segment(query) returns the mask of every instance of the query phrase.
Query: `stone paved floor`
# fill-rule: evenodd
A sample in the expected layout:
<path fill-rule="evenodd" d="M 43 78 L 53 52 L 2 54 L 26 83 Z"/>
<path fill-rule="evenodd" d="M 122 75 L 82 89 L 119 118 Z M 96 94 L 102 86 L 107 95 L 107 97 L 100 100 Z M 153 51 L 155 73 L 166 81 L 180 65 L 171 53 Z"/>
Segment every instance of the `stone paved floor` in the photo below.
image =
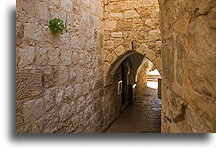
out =
<path fill-rule="evenodd" d="M 161 129 L 160 127 L 161 125 L 161 113 L 160 115 L 161 107 L 161 100 L 157 98 L 157 89 L 149 88 L 151 87 L 146 87 L 145 91 L 134 101 L 134 105 L 130 106 L 127 107 L 120 116 L 105 132 L 106 133 L 160 133 Z"/>

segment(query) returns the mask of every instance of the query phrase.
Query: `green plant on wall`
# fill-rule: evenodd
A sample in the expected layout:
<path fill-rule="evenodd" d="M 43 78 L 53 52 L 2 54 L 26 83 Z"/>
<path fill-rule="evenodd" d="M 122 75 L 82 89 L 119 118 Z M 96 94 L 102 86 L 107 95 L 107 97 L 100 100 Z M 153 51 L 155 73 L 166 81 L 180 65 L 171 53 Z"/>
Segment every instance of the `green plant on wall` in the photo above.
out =
<path fill-rule="evenodd" d="M 64 22 L 63 20 L 62 22 L 62 20 L 58 18 L 53 18 L 55 19 L 51 19 L 49 22 L 49 26 L 48 26 L 51 30 L 53 33 L 58 33 L 63 34 L 63 30 L 66 28 Z"/>

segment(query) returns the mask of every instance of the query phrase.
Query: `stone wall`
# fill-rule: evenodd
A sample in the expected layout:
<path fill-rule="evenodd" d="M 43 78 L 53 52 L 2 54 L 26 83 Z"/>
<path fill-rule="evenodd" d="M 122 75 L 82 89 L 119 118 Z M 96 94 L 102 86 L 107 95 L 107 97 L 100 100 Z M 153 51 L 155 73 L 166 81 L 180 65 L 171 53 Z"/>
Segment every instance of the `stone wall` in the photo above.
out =
<path fill-rule="evenodd" d="M 84 1 L 76 0 L 17 0 L 16 24 L 17 30 L 16 35 L 17 39 L 16 48 L 17 59 L 16 72 L 17 102 L 16 115 L 16 132 L 20 133 L 29 132 L 42 132 L 46 133 L 61 132 L 101 132 L 103 129 L 103 119 L 101 103 L 103 96 L 103 77 L 102 54 L 103 29 L 102 25 L 103 11 L 103 5 L 100 0 L 94 1 L 86 0 Z M 48 27 L 49 20 L 56 17 L 62 19 L 66 24 L 66 30 L 63 35 L 53 34 Z"/>
<path fill-rule="evenodd" d="M 104 75 L 106 75 L 112 64 L 123 55 L 128 51 L 133 50 L 144 55 L 148 58 L 153 62 L 155 61 L 155 65 L 159 65 L 159 70 L 161 70 L 161 64 L 160 51 L 161 43 L 159 25 L 159 6 L 157 0 L 105 0 L 104 4 L 104 52 L 103 52 L 105 64 L 104 69 Z"/>
<path fill-rule="evenodd" d="M 143 92 L 147 85 L 147 80 L 148 74 L 152 68 L 153 66 L 153 62 L 152 64 L 149 60 L 145 59 L 144 59 L 143 63 L 140 66 L 137 72 L 136 79 L 136 96 L 144 95 L 143 94 Z"/>
<path fill-rule="evenodd" d="M 193 133 L 215 132 L 215 39 L 216 30 L 215 15 L 215 0 L 198 0 L 194 1 L 184 0 L 171 0 L 167 1 L 163 0 L 159 0 L 160 6 L 161 29 L 162 37 L 162 57 L 163 61 L 162 92 L 162 132 L 169 133 L 181 132 L 186 133 L 195 132 Z"/>
<path fill-rule="evenodd" d="M 114 120 L 118 118 L 120 114 L 131 102 L 133 98 L 129 97 L 129 90 L 130 84 L 134 84 L 134 78 L 133 74 L 131 61 L 130 58 L 126 58 L 116 70 L 114 75 L 113 77 L 113 81 L 112 85 L 106 86 L 104 90 L 105 90 L 103 102 L 104 102 L 104 107 L 103 109 L 105 114 L 104 115 L 104 119 L 106 127 L 108 127 Z M 121 92 L 119 92 L 118 83 L 119 81 L 123 81 L 122 82 Z"/>
<path fill-rule="evenodd" d="M 116 85 L 116 77 L 109 73 L 117 65 L 119 65 L 115 63 L 123 62 L 121 60 L 130 55 L 134 52 L 146 57 L 152 61 L 156 65 L 159 70 L 161 70 L 161 59 L 160 54 L 161 40 L 159 26 L 159 6 L 157 0 L 108 0 L 104 0 L 104 27 L 103 50 L 104 72 L 104 98 L 103 102 L 106 104 L 104 110 L 107 113 L 105 119 L 106 123 L 105 125 L 107 126 L 117 118 L 122 107 L 120 104 L 118 111 L 114 112 L 116 104 L 119 104 L 119 101 L 113 99 L 117 98 L 116 94 L 117 90 Z M 129 85 L 131 86 L 135 83 L 134 81 L 135 77 L 132 70 L 128 77 L 128 81 L 125 87 L 126 95 L 130 94 L 129 93 Z M 135 67 L 130 67 L 132 69 Z M 118 69 L 116 71 L 118 74 Z M 126 73 L 130 71 L 129 69 Z"/>

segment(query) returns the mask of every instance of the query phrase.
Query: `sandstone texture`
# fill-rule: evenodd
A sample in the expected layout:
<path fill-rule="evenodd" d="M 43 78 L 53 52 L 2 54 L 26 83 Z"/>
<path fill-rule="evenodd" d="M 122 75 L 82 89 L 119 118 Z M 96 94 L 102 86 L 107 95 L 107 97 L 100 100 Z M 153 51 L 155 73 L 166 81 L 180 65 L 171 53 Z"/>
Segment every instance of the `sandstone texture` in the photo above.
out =
<path fill-rule="evenodd" d="M 163 85 L 162 94 L 162 132 L 167 133 L 200 133 L 215 132 L 215 56 L 215 10 L 215 0 L 199 0 L 195 1 L 181 0 L 168 0 L 170 1 L 159 0 L 161 14 L 160 12 L 161 23 L 160 27 L 162 36 L 162 58 L 163 72 L 162 81 Z"/>
<path fill-rule="evenodd" d="M 16 116 L 17 114 L 16 131 L 19 133 L 51 133 L 84 132 L 88 133 L 101 132 L 104 130 L 103 125 L 103 118 L 101 118 L 100 110 L 94 107 L 102 105 L 96 100 L 100 100 L 102 96 L 92 94 L 99 94 L 101 91 L 101 78 L 103 77 L 102 56 L 103 22 L 102 24 L 103 14 L 103 1 L 93 1 L 87 0 L 83 1 L 67 0 L 54 0 L 50 1 L 44 0 L 17 0 L 16 24 L 17 30 L 17 60 L 16 75 L 17 101 Z M 61 19 L 66 23 L 66 29 L 62 35 L 58 34 L 53 34 L 48 27 L 49 20 L 57 17 Z M 93 89 L 92 83 L 96 83 Z M 118 34 L 113 35 L 118 37 Z"/>
<path fill-rule="evenodd" d="M 148 74 L 153 67 L 154 66 L 153 63 L 152 63 L 148 60 L 146 60 L 144 59 L 142 64 L 140 66 L 138 70 L 137 69 L 136 82 L 136 97 L 139 96 L 141 96 L 146 88 L 147 84 L 147 80 Z"/>
<path fill-rule="evenodd" d="M 159 25 L 159 5 L 157 0 L 125 0 L 127 1 L 119 0 L 107 0 L 104 4 L 104 21 L 105 19 L 104 28 L 104 41 L 103 52 L 105 64 L 104 71 L 104 75 L 107 75 L 108 71 L 113 63 L 120 57 L 129 51 L 133 50 L 141 54 L 150 59 L 153 63 L 156 58 L 161 56 L 160 53 L 161 44 L 158 43 L 162 41 L 161 40 Z M 159 70 L 162 70 L 161 63 L 156 63 Z"/>
<path fill-rule="evenodd" d="M 16 126 L 16 133 L 103 133 L 127 106 L 133 104 L 135 78 L 138 67 L 134 65 L 140 65 L 138 80 L 138 90 L 141 91 L 146 81 L 146 74 L 151 67 L 146 63 L 142 65 L 141 62 L 144 57 L 151 61 L 160 73 L 162 77 L 162 99 L 161 128 L 163 133 L 200 133 L 215 132 L 215 39 L 216 20 L 215 15 L 215 0 L 198 0 L 194 1 L 184 0 L 18 0 L 16 12 Z M 62 34 L 55 34 L 48 28 L 49 20 L 56 17 L 62 19 L 66 24 L 66 29 Z M 123 87 L 119 87 L 122 82 Z"/>

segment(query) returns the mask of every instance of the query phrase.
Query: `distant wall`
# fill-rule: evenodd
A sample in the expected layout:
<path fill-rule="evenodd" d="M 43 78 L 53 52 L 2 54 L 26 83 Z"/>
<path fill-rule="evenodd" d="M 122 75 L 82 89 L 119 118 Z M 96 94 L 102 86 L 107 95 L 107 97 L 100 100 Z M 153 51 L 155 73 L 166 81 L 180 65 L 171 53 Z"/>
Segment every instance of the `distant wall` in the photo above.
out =
<path fill-rule="evenodd" d="M 160 65 L 161 61 L 160 55 L 161 39 L 159 27 L 159 5 L 157 0 L 105 0 L 104 5 L 104 34 L 103 43 L 104 75 L 106 75 L 109 69 L 114 62 L 127 52 L 134 50 L 150 59 L 153 63 L 155 61 L 157 65 Z"/>
<path fill-rule="evenodd" d="M 136 96 L 139 96 L 143 94 L 143 90 L 146 88 L 147 84 L 147 80 L 148 74 L 153 66 L 153 62 L 152 64 L 149 60 L 147 60 L 143 63 L 142 64 L 137 72 L 137 76 L 135 77 L 137 77 L 136 86 Z"/>

